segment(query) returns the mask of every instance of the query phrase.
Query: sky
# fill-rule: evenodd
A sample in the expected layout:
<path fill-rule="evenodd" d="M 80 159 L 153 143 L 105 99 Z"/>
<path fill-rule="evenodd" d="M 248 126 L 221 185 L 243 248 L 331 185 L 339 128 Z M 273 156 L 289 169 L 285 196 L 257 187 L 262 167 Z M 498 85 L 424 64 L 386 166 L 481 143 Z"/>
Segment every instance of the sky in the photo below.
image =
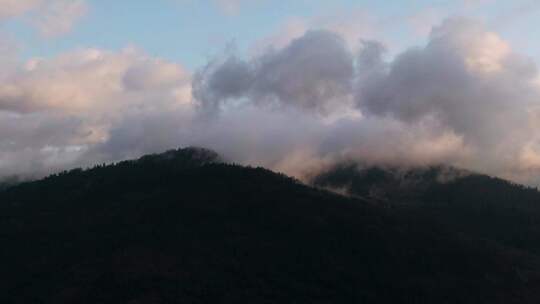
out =
<path fill-rule="evenodd" d="M 301 178 L 343 160 L 405 165 L 449 164 L 533 185 L 540 185 L 540 101 L 540 78 L 536 67 L 540 61 L 540 2 L 527 0 L 499 1 L 492 0 L 414 1 L 293 0 L 289 1 L 253 0 L 0 0 L 0 177 L 19 176 L 36 177 L 67 168 L 110 162 L 194 144 L 212 149 L 234 162 L 266 166 Z"/>
<path fill-rule="evenodd" d="M 375 36 L 396 48 L 394 51 L 425 42 L 431 27 L 446 17 L 456 15 L 469 16 L 483 20 L 507 39 L 531 55 L 540 54 L 540 40 L 531 38 L 539 34 L 538 20 L 540 5 L 537 1 L 523 0 L 508 1 L 472 0 L 435 1 L 423 0 L 402 1 L 314 0 L 273 1 L 267 0 L 157 0 L 153 1 L 135 0 L 128 1 L 86 0 L 2 0 L 7 3 L 28 2 L 28 9 L 12 14 L 3 23 L 4 32 L 15 40 L 19 54 L 24 59 L 35 57 L 48 57 L 77 48 L 96 48 L 112 50 L 120 50 L 127 47 L 137 47 L 154 56 L 179 62 L 191 69 L 196 69 L 231 44 L 246 53 L 264 38 L 301 24 L 311 27 L 339 27 L 344 31 L 350 31 L 351 39 L 355 40 L 367 36 Z M 64 23 L 47 30 L 46 22 L 37 25 L 32 20 L 41 13 L 40 2 L 45 2 L 58 7 L 49 23 Z"/>

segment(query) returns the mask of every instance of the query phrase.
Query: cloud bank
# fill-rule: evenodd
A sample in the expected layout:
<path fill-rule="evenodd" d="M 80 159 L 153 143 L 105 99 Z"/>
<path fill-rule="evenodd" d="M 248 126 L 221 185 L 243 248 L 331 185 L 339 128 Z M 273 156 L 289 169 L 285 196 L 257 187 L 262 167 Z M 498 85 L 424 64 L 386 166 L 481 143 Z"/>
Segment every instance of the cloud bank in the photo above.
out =
<path fill-rule="evenodd" d="M 536 131 L 540 125 L 540 82 L 534 61 L 514 51 L 508 43 L 476 21 L 453 17 L 433 28 L 425 46 L 411 48 L 390 58 L 383 43 L 373 40 L 362 40 L 354 45 L 337 30 L 309 30 L 286 43 L 266 48 L 247 58 L 227 53 L 212 60 L 204 67 L 191 73 L 178 64 L 151 57 L 138 50 L 129 49 L 119 52 L 85 49 L 48 59 L 35 60 L 0 71 L 0 175 L 45 173 L 61 168 L 118 160 L 180 146 L 197 145 L 214 149 L 230 160 L 240 163 L 265 166 L 300 177 L 338 161 L 354 159 L 369 162 L 407 165 L 450 164 L 536 185 L 540 184 L 540 140 Z"/>

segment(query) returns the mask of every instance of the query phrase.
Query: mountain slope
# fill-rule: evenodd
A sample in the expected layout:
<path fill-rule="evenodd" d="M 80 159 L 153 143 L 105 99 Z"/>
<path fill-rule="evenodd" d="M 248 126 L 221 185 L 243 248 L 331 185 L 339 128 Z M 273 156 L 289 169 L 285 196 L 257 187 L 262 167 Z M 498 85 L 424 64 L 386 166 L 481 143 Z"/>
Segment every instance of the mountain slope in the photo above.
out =
<path fill-rule="evenodd" d="M 353 196 L 376 200 L 379 204 L 398 209 L 402 212 L 414 213 L 446 225 L 448 229 L 469 235 L 498 242 L 502 245 L 509 246 L 540 254 L 540 193 L 535 189 L 511 183 L 501 179 L 448 167 L 438 166 L 423 168 L 407 168 L 364 166 L 349 163 L 336 166 L 314 178 L 312 183 L 318 187 L 340 189 Z"/>
<path fill-rule="evenodd" d="M 38 181 L 15 186 L 0 193 L 0 237 L 4 250 L 0 250 L 0 283 L 4 290 L 0 295 L 0 303 L 224 303 L 239 302 L 266 303 L 537 303 L 539 299 L 540 265 L 535 255 L 466 237 L 422 216 L 404 215 L 391 209 L 379 208 L 370 201 L 344 197 L 306 186 L 285 176 L 260 168 L 248 168 L 220 163 L 217 155 L 209 151 L 196 149 L 183 149 L 108 166 L 67 172 Z"/>

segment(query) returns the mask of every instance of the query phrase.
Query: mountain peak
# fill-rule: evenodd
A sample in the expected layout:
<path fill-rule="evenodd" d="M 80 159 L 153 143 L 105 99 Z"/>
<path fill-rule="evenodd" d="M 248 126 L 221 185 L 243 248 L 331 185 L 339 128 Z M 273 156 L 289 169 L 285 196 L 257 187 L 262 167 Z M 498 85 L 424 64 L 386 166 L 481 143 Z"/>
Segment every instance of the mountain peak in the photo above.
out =
<path fill-rule="evenodd" d="M 152 162 L 157 163 L 166 162 L 170 162 L 187 166 L 198 166 L 207 164 L 212 163 L 219 163 L 223 161 L 217 152 L 208 149 L 197 147 L 188 147 L 186 148 L 182 148 L 169 150 L 165 152 L 157 154 L 152 154 L 143 156 L 135 161 L 140 162 Z"/>

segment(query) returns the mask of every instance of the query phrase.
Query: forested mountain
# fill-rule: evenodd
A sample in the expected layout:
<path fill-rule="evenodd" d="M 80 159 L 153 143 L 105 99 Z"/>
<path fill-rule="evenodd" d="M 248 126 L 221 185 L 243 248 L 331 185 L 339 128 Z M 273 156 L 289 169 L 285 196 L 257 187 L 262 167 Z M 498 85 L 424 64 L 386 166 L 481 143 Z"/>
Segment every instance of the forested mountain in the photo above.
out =
<path fill-rule="evenodd" d="M 358 165 L 352 162 L 338 165 L 315 177 L 312 181 L 315 186 L 343 191 L 352 196 L 361 197 L 368 200 L 375 201 L 380 205 L 392 208 L 397 212 L 421 214 L 446 226 L 450 229 L 472 236 L 493 240 L 505 245 L 540 254 L 540 192 L 536 189 L 516 184 L 497 178 L 444 166 L 434 166 L 422 168 L 405 168 Z"/>
<path fill-rule="evenodd" d="M 421 188 L 407 204 L 393 203 L 394 196 L 383 198 L 364 194 L 348 197 L 305 185 L 298 181 L 262 168 L 252 168 L 222 163 L 213 151 L 189 148 L 144 157 L 138 160 L 57 174 L 39 181 L 20 184 L 0 192 L 0 287 L 0 303 L 337 303 L 539 303 L 540 296 L 540 262 L 536 248 L 525 241 L 521 247 L 497 233 L 485 233 L 473 223 L 483 214 L 479 226 L 514 223 L 514 211 L 521 220 L 528 210 L 536 210 L 537 191 L 514 186 L 499 180 L 473 175 Z M 364 186 L 355 184 L 357 171 L 354 167 L 347 177 L 335 182 L 330 171 L 315 183 L 319 186 Z M 507 230 L 533 235 L 539 217 L 531 212 L 528 225 L 506 227 Z M 458 229 L 452 220 L 460 216 L 468 223 Z M 508 210 L 509 221 L 502 218 L 498 210 Z M 459 215 L 442 217 L 437 214 L 448 211 Z"/>
<path fill-rule="evenodd" d="M 1 191 L 21 183 L 21 179 L 19 177 L 15 176 L 11 176 L 6 178 L 0 179 L 0 191 Z"/>

